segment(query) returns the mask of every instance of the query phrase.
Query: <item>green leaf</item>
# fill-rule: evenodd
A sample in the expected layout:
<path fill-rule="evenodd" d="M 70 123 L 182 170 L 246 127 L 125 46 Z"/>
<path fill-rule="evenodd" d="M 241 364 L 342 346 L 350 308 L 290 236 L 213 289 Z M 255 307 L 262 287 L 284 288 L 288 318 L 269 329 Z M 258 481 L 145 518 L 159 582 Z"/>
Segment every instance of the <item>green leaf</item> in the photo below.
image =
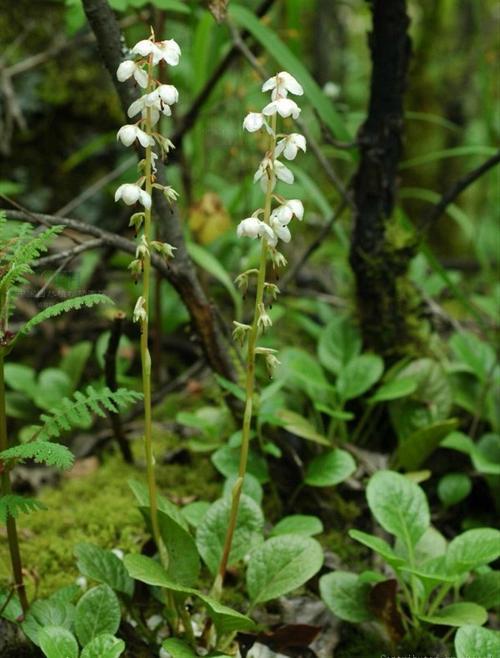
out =
<path fill-rule="evenodd" d="M 421 429 L 400 440 L 397 452 L 397 458 L 402 467 L 409 471 L 417 470 L 425 461 L 439 446 L 442 440 L 456 428 L 458 424 L 457 419 L 448 419 L 450 420 L 439 421 Z"/>
<path fill-rule="evenodd" d="M 218 384 L 224 389 L 231 393 L 235 397 L 244 403 L 246 397 L 245 391 L 239 386 L 233 382 L 215 373 L 214 376 Z"/>
<path fill-rule="evenodd" d="M 500 571 L 490 571 L 476 576 L 473 582 L 466 586 L 464 590 L 464 598 L 474 602 L 488 609 L 500 606 Z"/>
<path fill-rule="evenodd" d="M 307 393 L 314 398 L 318 392 L 324 390 L 329 391 L 333 391 L 333 387 L 329 384 L 321 367 L 317 360 L 307 352 L 299 348 L 289 347 L 280 352 L 280 357 L 281 365 L 278 372 L 280 378 L 285 378 L 287 385 L 291 385 L 300 389 Z"/>
<path fill-rule="evenodd" d="M 316 516 L 304 515 L 291 515 L 281 519 L 274 527 L 271 532 L 271 536 L 276 536 L 290 534 L 297 534 L 307 536 L 313 536 L 322 533 L 324 528 L 320 519 Z"/>
<path fill-rule="evenodd" d="M 38 637 L 40 647 L 47 658 L 78 658 L 79 651 L 77 642 L 74 636 L 70 631 L 63 627 L 57 626 L 47 626 L 39 630 Z"/>
<path fill-rule="evenodd" d="M 258 19 L 253 12 L 243 6 L 231 2 L 229 6 L 229 15 L 236 23 L 249 31 L 278 62 L 286 71 L 292 71 L 294 76 L 303 86 L 306 98 L 312 103 L 324 123 L 328 126 L 335 136 L 340 139 L 349 141 L 351 137 L 345 126 L 343 121 L 334 109 L 333 104 L 324 94 L 302 63 L 281 40 L 277 34 Z"/>
<path fill-rule="evenodd" d="M 65 372 L 56 368 L 47 368 L 39 374 L 36 393 L 34 399 L 36 405 L 45 410 L 49 410 L 63 398 L 71 394 L 72 390 L 71 380 Z"/>
<path fill-rule="evenodd" d="M 197 582 L 201 566 L 197 548 L 194 538 L 191 535 L 184 527 L 178 524 L 174 518 L 162 511 L 158 511 L 157 514 L 161 537 L 166 548 L 169 558 L 169 568 L 166 572 L 173 581 L 186 586 L 190 586 Z M 149 507 L 147 510 L 149 514 Z"/>
<path fill-rule="evenodd" d="M 4 366 L 4 377 L 6 385 L 13 390 L 23 393 L 32 399 L 36 391 L 36 373 L 34 369 L 25 365 L 13 363 L 6 363 Z"/>
<path fill-rule="evenodd" d="M 180 585 L 171 581 L 162 566 L 153 559 L 140 555 L 128 555 L 123 559 L 131 577 L 147 584 L 167 589 L 171 591 L 196 597 L 206 606 L 209 615 L 215 623 L 219 633 L 224 634 L 239 630 L 248 630 L 254 628 L 254 622 L 246 616 L 223 605 L 211 597 L 204 594 L 198 590 Z"/>
<path fill-rule="evenodd" d="M 75 607 L 71 604 L 66 603 L 53 599 L 45 600 L 39 599 L 32 604 L 28 613 L 22 624 L 22 628 L 25 634 L 38 646 L 39 644 L 39 634 L 42 629 L 51 626 L 62 627 L 68 630 L 72 629 L 75 613 Z"/>
<path fill-rule="evenodd" d="M 238 473 L 239 469 L 240 451 L 239 447 L 235 448 L 224 446 L 215 452 L 212 456 L 211 460 L 218 471 L 227 478 Z M 247 472 L 252 474 L 262 485 L 269 481 L 269 476 L 267 462 L 263 457 L 251 449 L 248 456 Z"/>
<path fill-rule="evenodd" d="M 242 493 L 243 493 L 251 498 L 259 505 L 261 504 L 263 497 L 263 490 L 261 485 L 257 479 L 250 473 L 246 473 L 243 482 Z M 228 477 L 224 483 L 223 496 L 230 496 L 235 483 L 239 477 L 235 474 Z"/>
<path fill-rule="evenodd" d="M 316 431 L 313 425 L 304 417 L 297 413 L 287 409 L 280 409 L 275 415 L 276 418 L 280 419 L 282 427 L 287 431 L 299 437 L 324 446 L 330 446 L 331 442 L 324 436 Z"/>
<path fill-rule="evenodd" d="M 356 469 L 356 464 L 352 456 L 346 451 L 339 449 L 335 449 L 316 457 L 310 462 L 307 468 L 304 482 L 311 486 L 324 487 L 333 486 L 342 482 L 352 475 Z"/>
<path fill-rule="evenodd" d="M 100 634 L 106 633 L 114 635 L 118 629 L 120 624 L 121 614 L 120 605 L 116 595 L 108 585 L 99 585 L 86 592 L 79 601 L 76 607 L 76 612 L 74 625 L 77 638 L 83 647 Z"/>
<path fill-rule="evenodd" d="M 336 317 L 330 321 L 321 333 L 318 344 L 318 356 L 321 364 L 328 370 L 336 375 L 338 375 L 344 366 L 350 361 L 361 353 L 362 343 L 359 331 L 348 318 L 342 317 Z"/>
<path fill-rule="evenodd" d="M 75 390 L 80 382 L 86 364 L 92 352 L 93 344 L 89 341 L 82 341 L 71 347 L 66 353 L 65 353 L 60 365 L 61 370 L 69 377 L 71 384 L 72 390 Z"/>
<path fill-rule="evenodd" d="M 235 312 L 237 319 L 241 318 L 242 310 L 242 299 L 225 268 L 215 256 L 211 252 L 197 244 L 192 242 L 188 242 L 187 247 L 188 253 L 196 264 L 210 274 L 224 286 L 232 299 L 235 308 Z"/>
<path fill-rule="evenodd" d="M 173 503 L 165 497 L 161 495 L 158 495 L 157 500 L 157 507 L 159 511 L 163 512 L 169 516 L 186 530 L 188 530 L 188 525 L 180 509 Z M 128 480 L 128 484 L 136 499 L 140 508 L 149 508 L 150 506 L 148 485 L 142 482 L 132 479 Z"/>
<path fill-rule="evenodd" d="M 442 503 L 447 507 L 457 504 L 468 496 L 472 489 L 472 483 L 470 477 L 463 473 L 448 473 L 441 478 L 438 484 L 437 490 L 438 496 Z"/>
<path fill-rule="evenodd" d="M 74 462 L 74 456 L 66 446 L 48 441 L 36 440 L 28 443 L 18 445 L 0 452 L 0 458 L 5 461 L 14 460 L 20 463 L 31 459 L 38 463 L 43 463 L 49 466 L 53 466 L 59 469 L 64 470 L 71 468 Z"/>
<path fill-rule="evenodd" d="M 381 470 L 372 476 L 367 487 L 367 496 L 368 504 L 372 513 L 380 525 L 388 532 L 396 536 L 405 546 L 410 553 L 420 538 L 429 526 L 430 522 L 430 515 L 427 499 L 422 489 L 403 475 L 390 471 Z"/>
<path fill-rule="evenodd" d="M 403 161 L 400 165 L 400 170 L 428 164 L 439 160 L 468 155 L 478 155 L 491 156 L 496 153 L 496 149 L 488 146 L 474 145 L 466 145 L 442 150 L 435 150 L 422 156 L 418 156 L 414 158 Z"/>
<path fill-rule="evenodd" d="M 471 451 L 470 456 L 475 469 L 481 473 L 488 475 L 500 475 L 500 435 L 491 433 L 483 436 L 473 448 Z"/>
<path fill-rule="evenodd" d="M 197 529 L 196 538 L 196 543 L 200 554 L 212 573 L 216 573 L 221 558 L 230 516 L 231 504 L 231 498 L 223 498 L 213 503 Z M 232 565 L 241 560 L 256 546 L 263 541 L 263 533 L 264 518 L 260 507 L 250 498 L 243 493 L 241 496 L 238 514 L 228 565 Z"/>
<path fill-rule="evenodd" d="M 405 378 L 403 379 L 394 379 L 381 385 L 369 400 L 370 404 L 403 398 L 412 394 L 417 389 L 417 383 L 415 379 L 409 378 Z"/>
<path fill-rule="evenodd" d="M 431 624 L 453 626 L 476 625 L 480 626 L 486 622 L 488 617 L 487 611 L 483 607 L 471 602 L 458 602 L 447 606 L 441 609 L 432 615 L 428 616 L 423 615 L 419 616 L 421 620 Z"/>
<path fill-rule="evenodd" d="M 448 568 L 451 572 L 460 573 L 469 571 L 479 566 L 487 564 L 497 559 L 500 555 L 500 531 L 493 528 L 475 528 L 467 531 L 459 535 L 452 540 L 449 545 L 447 555 L 447 564 Z"/>
<path fill-rule="evenodd" d="M 382 358 L 380 356 L 372 354 L 363 354 L 353 358 L 340 371 L 336 384 L 337 391 L 343 400 L 349 400 L 360 396 L 368 390 L 379 380 L 383 373 L 384 365 Z"/>
<path fill-rule="evenodd" d="M 449 344 L 454 355 L 461 363 L 465 365 L 468 371 L 476 375 L 481 381 L 485 382 L 491 376 L 496 364 L 496 357 L 494 348 L 469 331 L 463 331 L 453 335 L 450 340 Z"/>
<path fill-rule="evenodd" d="M 470 625 L 460 627 L 455 636 L 455 650 L 457 654 L 457 658 L 467 658 L 476 657 L 493 658 L 500 655 L 500 632 L 486 629 L 480 626 Z"/>
<path fill-rule="evenodd" d="M 200 524 L 207 512 L 211 505 L 211 503 L 204 501 L 196 501 L 189 504 L 182 508 L 181 512 L 183 516 L 190 525 L 195 528 Z"/>
<path fill-rule="evenodd" d="M 372 620 L 373 616 L 369 607 L 369 594 L 371 587 L 368 582 L 361 582 L 357 574 L 341 571 L 337 571 L 320 577 L 320 590 L 321 598 L 331 611 L 339 618 L 353 623 L 357 623 Z"/>
<path fill-rule="evenodd" d="M 305 583 L 319 571 L 323 563 L 323 552 L 320 544 L 312 538 L 299 535 L 283 535 L 269 539 L 251 553 L 246 575 L 248 593 L 253 604 L 261 603 L 274 599 L 296 589 Z"/>
<path fill-rule="evenodd" d="M 0 524 L 6 525 L 7 517 L 17 518 L 20 513 L 29 513 L 41 509 L 46 509 L 45 505 L 36 499 L 22 496 L 15 494 L 8 494 L 0 496 Z M 1 458 L 2 453 L 0 453 Z"/>
<path fill-rule="evenodd" d="M 396 569 L 405 563 L 404 559 L 396 554 L 389 544 L 384 539 L 354 529 L 349 531 L 349 535 L 354 539 L 382 556 L 389 565 Z"/>
<path fill-rule="evenodd" d="M 117 638 L 110 634 L 105 633 L 97 636 L 86 645 L 83 650 L 80 658 L 118 658 L 125 650 L 126 646 L 123 640 Z"/>
<path fill-rule="evenodd" d="M 134 585 L 125 568 L 122 560 L 110 550 L 106 550 L 92 544 L 86 543 L 81 543 L 76 545 L 74 552 L 77 562 L 77 567 L 82 575 L 107 585 L 114 590 L 131 597 L 133 593 Z"/>

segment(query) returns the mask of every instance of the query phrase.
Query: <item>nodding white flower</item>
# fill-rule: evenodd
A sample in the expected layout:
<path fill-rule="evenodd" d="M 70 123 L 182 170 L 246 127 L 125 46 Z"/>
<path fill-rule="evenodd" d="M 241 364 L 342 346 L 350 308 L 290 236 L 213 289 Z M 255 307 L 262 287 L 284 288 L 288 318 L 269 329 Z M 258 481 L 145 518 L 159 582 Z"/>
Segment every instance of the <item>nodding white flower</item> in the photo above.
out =
<path fill-rule="evenodd" d="M 277 240 L 272 229 L 264 222 L 254 217 L 249 217 L 240 222 L 237 228 L 237 237 L 249 237 L 254 239 L 260 237 L 264 237 L 271 244 Z"/>
<path fill-rule="evenodd" d="M 303 95 L 304 92 L 302 87 L 294 77 L 285 71 L 283 71 L 268 79 L 262 86 L 262 91 L 264 92 L 272 90 L 272 99 L 275 100 L 286 97 L 288 92 L 297 95 Z"/>
<path fill-rule="evenodd" d="M 144 148 L 154 145 L 154 139 L 136 125 L 128 124 L 121 127 L 117 134 L 117 138 L 124 146 L 129 146 L 137 139 Z"/>
<path fill-rule="evenodd" d="M 293 133 L 278 142 L 275 152 L 276 157 L 278 157 L 283 153 L 286 159 L 291 160 L 295 159 L 299 149 L 306 153 L 306 138 L 302 135 L 297 133 Z"/>
<path fill-rule="evenodd" d="M 146 88 L 148 84 L 148 77 L 146 71 L 143 70 L 141 66 L 137 65 L 133 60 L 126 60 L 119 65 L 116 73 L 118 81 L 123 82 L 133 76 L 135 80 L 142 88 Z"/>
<path fill-rule="evenodd" d="M 261 181 L 264 177 L 268 178 L 268 172 L 273 169 L 273 164 L 270 158 L 266 157 L 260 162 L 259 166 L 254 175 L 254 180 L 253 178 L 254 183 Z M 264 183 L 266 182 L 264 179 Z"/>
<path fill-rule="evenodd" d="M 156 93 L 158 94 L 160 101 L 164 103 L 169 106 L 178 102 L 179 97 L 179 93 L 176 87 L 172 85 L 162 84 L 156 89 Z"/>
<path fill-rule="evenodd" d="M 292 184 L 294 181 L 294 175 L 291 170 L 278 160 L 274 160 L 274 172 L 277 178 L 282 181 L 288 184 Z"/>
<path fill-rule="evenodd" d="M 286 118 L 292 116 L 293 120 L 299 117 L 301 110 L 293 100 L 286 98 L 279 98 L 273 101 L 264 107 L 262 111 L 264 115 L 269 116 L 278 113 L 281 117 Z"/>
<path fill-rule="evenodd" d="M 142 234 L 139 244 L 136 249 L 135 255 L 137 260 L 141 260 L 147 257 L 150 253 L 148 243 L 145 236 Z"/>
<path fill-rule="evenodd" d="M 133 313 L 133 322 L 141 322 L 147 320 L 147 314 L 145 306 L 145 301 L 144 297 L 140 296 L 137 300 Z"/>
<path fill-rule="evenodd" d="M 263 127 L 265 123 L 265 119 L 263 114 L 255 112 L 250 112 L 245 118 L 243 122 L 243 128 L 250 132 L 255 132 L 259 130 Z"/>
<path fill-rule="evenodd" d="M 181 54 L 181 50 L 178 44 L 173 38 L 169 40 L 165 40 L 157 43 L 157 47 L 160 53 L 160 59 L 162 59 L 168 64 L 172 66 L 178 65 Z"/>
<path fill-rule="evenodd" d="M 133 205 L 139 201 L 146 209 L 151 209 L 151 198 L 149 194 L 143 190 L 138 185 L 132 184 L 121 184 L 115 192 L 115 201 L 123 200 L 126 205 Z"/>
<path fill-rule="evenodd" d="M 272 321 L 265 308 L 264 304 L 259 304 L 258 308 L 259 316 L 257 322 L 258 327 L 264 331 L 268 328 L 272 326 Z"/>
<path fill-rule="evenodd" d="M 304 209 L 302 202 L 297 199 L 292 199 L 274 209 L 271 215 L 271 220 L 274 216 L 281 224 L 288 224 L 294 215 L 300 222 L 303 219 Z"/>
<path fill-rule="evenodd" d="M 153 56 L 153 62 L 156 64 L 159 60 L 154 62 L 155 57 L 159 57 L 159 53 L 157 45 L 150 39 L 144 39 L 135 44 L 131 51 L 133 55 L 138 55 L 142 57 L 146 57 L 152 54 Z"/>

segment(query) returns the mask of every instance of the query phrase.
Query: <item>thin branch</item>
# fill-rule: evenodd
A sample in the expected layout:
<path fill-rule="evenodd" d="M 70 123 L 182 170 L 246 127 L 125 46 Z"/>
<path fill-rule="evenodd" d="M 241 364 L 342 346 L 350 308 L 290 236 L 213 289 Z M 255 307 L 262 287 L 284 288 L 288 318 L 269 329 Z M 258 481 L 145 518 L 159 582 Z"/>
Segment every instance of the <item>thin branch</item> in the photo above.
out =
<path fill-rule="evenodd" d="M 83 252 L 101 247 L 104 245 L 103 239 L 88 240 L 72 248 L 61 251 L 39 259 L 33 265 L 38 268 L 43 267 L 57 263 L 62 260 L 71 260 Z"/>
<path fill-rule="evenodd" d="M 500 163 L 500 149 L 499 151 L 477 167 L 456 181 L 442 196 L 440 200 L 436 203 L 427 217 L 419 227 L 422 232 L 430 228 L 443 213 L 450 204 L 468 187 L 496 165 Z"/>

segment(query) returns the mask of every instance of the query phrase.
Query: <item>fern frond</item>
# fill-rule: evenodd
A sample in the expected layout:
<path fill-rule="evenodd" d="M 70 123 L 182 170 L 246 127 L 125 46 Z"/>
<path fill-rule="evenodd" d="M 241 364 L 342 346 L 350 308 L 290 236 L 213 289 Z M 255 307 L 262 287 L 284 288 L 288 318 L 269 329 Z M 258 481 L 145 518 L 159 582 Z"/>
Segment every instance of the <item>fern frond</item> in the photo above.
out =
<path fill-rule="evenodd" d="M 53 466 L 61 470 L 66 470 L 72 467 L 74 461 L 74 457 L 70 450 L 65 446 L 60 444 L 42 440 L 36 440 L 28 443 L 17 445 L 0 452 L 0 460 L 5 461 L 12 461 L 23 462 L 31 459 L 38 463 L 44 463 L 49 466 Z"/>
<path fill-rule="evenodd" d="M 9 494 L 0 497 L 0 523 L 5 525 L 7 521 L 7 517 L 17 518 L 20 513 L 29 513 L 41 509 L 46 509 L 46 506 L 38 500 L 32 498 L 28 498 L 13 494 Z"/>
<path fill-rule="evenodd" d="M 101 294 L 89 294 L 87 295 L 71 298 L 59 303 L 52 305 L 41 311 L 25 324 L 18 333 L 18 335 L 25 335 L 33 328 L 46 320 L 67 312 L 80 309 L 83 307 L 91 307 L 97 304 L 102 303 L 112 304 L 114 303 L 108 296 Z"/>
<path fill-rule="evenodd" d="M 12 241 L 12 248 L 2 255 L 2 275 L 0 279 L 0 291 L 7 291 L 8 289 L 25 282 L 25 276 L 33 271 L 31 265 L 43 252 L 47 250 L 54 237 L 63 230 L 64 226 L 55 226 L 47 229 L 33 237 L 28 229 L 32 227 L 24 229 L 25 224 L 20 230 L 18 234 Z"/>
<path fill-rule="evenodd" d="M 60 436 L 62 432 L 67 431 L 91 420 L 92 413 L 105 417 L 106 411 L 116 412 L 141 399 L 143 394 L 123 388 L 113 391 L 106 387 L 98 390 L 88 385 L 85 394 L 78 392 L 74 394 L 73 399 L 64 398 L 56 408 L 52 409 L 50 414 L 41 414 L 41 420 L 43 424 L 36 433 L 37 439 L 46 440 Z"/>

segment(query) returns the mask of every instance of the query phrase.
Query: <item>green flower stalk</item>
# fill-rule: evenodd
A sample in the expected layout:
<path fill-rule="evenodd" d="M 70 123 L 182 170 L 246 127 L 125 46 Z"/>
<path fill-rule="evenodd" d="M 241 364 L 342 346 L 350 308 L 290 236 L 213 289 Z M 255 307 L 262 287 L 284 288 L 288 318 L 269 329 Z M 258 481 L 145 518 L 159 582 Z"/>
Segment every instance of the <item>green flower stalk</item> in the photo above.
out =
<path fill-rule="evenodd" d="M 122 62 L 117 71 L 117 79 L 123 82 L 133 77 L 137 84 L 145 90 L 145 94 L 131 104 L 128 110 L 128 117 L 140 116 L 136 123 L 122 126 L 116 137 L 126 146 L 134 145 L 136 141 L 145 149 L 145 158 L 139 162 L 139 179 L 133 184 L 123 184 L 116 190 L 115 201 L 122 200 L 128 205 L 140 204 L 145 209 L 131 216 L 130 224 L 139 236 L 135 258 L 129 267 L 135 279 L 142 279 L 142 292 L 135 305 L 133 319 L 140 324 L 140 345 L 144 402 L 144 439 L 152 532 L 163 562 L 167 567 L 168 557 L 160 536 L 157 509 L 157 495 L 152 438 L 151 361 L 149 349 L 149 314 L 151 290 L 151 255 L 155 252 L 161 257 L 168 259 L 173 257 L 174 246 L 152 239 L 152 188 L 160 189 L 171 202 L 179 195 L 171 188 L 157 183 L 155 161 L 158 156 L 152 148 L 157 144 L 162 155 L 173 147 L 172 143 L 155 129 L 162 114 L 171 117 L 171 106 L 178 101 L 178 91 L 173 85 L 159 84 L 154 75 L 154 67 L 163 61 L 173 66 L 179 64 L 180 48 L 174 40 L 156 41 L 153 31 L 149 39 L 139 41 L 130 52 L 136 58 Z"/>
<path fill-rule="evenodd" d="M 242 489 L 247 467 L 253 412 L 253 402 L 255 386 L 255 368 L 257 356 L 263 356 L 270 375 L 279 363 L 275 355 L 275 350 L 257 345 L 259 336 L 272 326 L 272 321 L 267 311 L 266 301 L 275 299 L 279 292 L 277 285 L 266 281 L 267 266 L 269 259 L 275 268 L 286 264 L 286 259 L 277 249 L 278 241 L 290 242 L 291 235 L 288 225 L 294 216 L 302 221 L 304 210 L 302 202 L 297 199 L 287 200 L 274 192 L 277 180 L 290 184 L 295 180 L 292 171 L 277 159 L 282 153 L 287 160 L 294 160 L 299 149 L 306 151 L 306 139 L 296 132 L 289 135 L 277 134 L 278 116 L 297 118 L 301 110 L 294 101 L 288 98 L 288 92 L 298 95 L 304 94 L 301 86 L 289 73 L 281 72 L 264 83 L 261 91 L 271 91 L 272 99 L 260 113 L 252 112 L 245 117 L 243 128 L 252 133 L 265 128 L 269 137 L 267 151 L 254 176 L 254 182 L 259 182 L 265 195 L 264 207 L 255 211 L 252 216 L 240 221 L 236 235 L 261 240 L 260 260 L 258 269 L 251 269 L 239 275 L 236 280 L 240 288 L 246 291 L 251 277 L 256 277 L 257 283 L 252 323 L 248 325 L 236 322 L 233 337 L 242 344 L 246 343 L 246 368 L 245 401 L 238 477 L 233 488 L 230 515 L 223 551 L 213 589 L 214 595 L 221 596 L 236 526 Z"/>

